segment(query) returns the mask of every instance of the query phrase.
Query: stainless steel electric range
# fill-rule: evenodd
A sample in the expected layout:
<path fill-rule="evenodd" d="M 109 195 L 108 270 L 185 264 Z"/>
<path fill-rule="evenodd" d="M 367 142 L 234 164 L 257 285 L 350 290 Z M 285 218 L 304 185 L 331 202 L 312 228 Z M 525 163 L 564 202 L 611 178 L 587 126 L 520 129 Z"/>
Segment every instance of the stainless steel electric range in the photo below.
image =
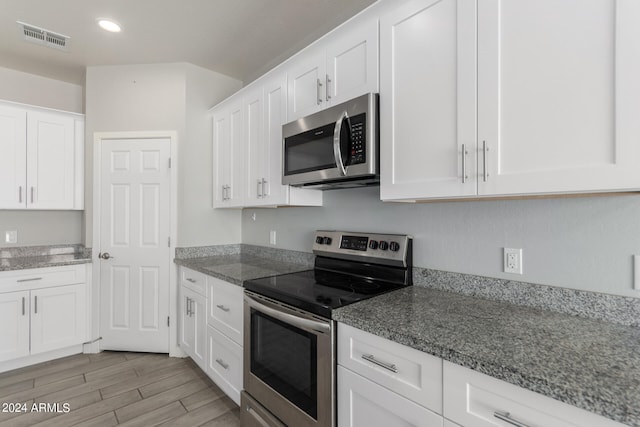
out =
<path fill-rule="evenodd" d="M 244 319 L 244 390 L 241 396 L 241 417 L 243 426 L 335 427 L 335 326 L 331 318 L 331 310 L 412 284 L 412 237 L 405 235 L 328 231 L 316 231 L 313 246 L 315 257 L 314 269 L 296 273 L 286 274 L 245 282 Z"/>

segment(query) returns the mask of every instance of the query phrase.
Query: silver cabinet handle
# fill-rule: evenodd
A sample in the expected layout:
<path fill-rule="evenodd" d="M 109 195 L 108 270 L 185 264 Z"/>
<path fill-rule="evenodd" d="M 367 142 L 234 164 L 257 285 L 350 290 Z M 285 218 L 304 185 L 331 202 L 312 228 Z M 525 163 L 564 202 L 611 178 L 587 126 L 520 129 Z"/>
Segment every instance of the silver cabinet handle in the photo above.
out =
<path fill-rule="evenodd" d="M 231 191 L 231 187 L 232 186 L 228 185 L 226 187 L 226 200 L 230 200 L 231 198 L 231 194 L 230 189 Z"/>
<path fill-rule="evenodd" d="M 342 155 L 340 149 L 341 141 L 340 137 L 343 123 L 346 119 L 347 126 L 350 128 L 350 120 L 347 111 L 343 111 L 340 117 L 336 123 L 334 129 L 334 142 L 333 146 L 334 152 L 334 158 L 337 166 L 342 176 L 346 176 L 346 169 L 343 163 Z"/>
<path fill-rule="evenodd" d="M 467 171 L 466 157 L 468 153 L 466 149 L 466 145 L 462 143 L 462 183 L 464 184 L 468 178 Z"/>
<path fill-rule="evenodd" d="M 226 200 L 226 187 L 224 184 L 222 187 L 222 199 L 223 201 Z"/>
<path fill-rule="evenodd" d="M 257 198 L 259 198 L 263 197 L 262 190 L 263 186 L 262 185 L 262 179 L 258 179 L 257 182 Z"/>
<path fill-rule="evenodd" d="M 22 186 L 19 186 L 19 203 L 22 203 L 23 199 L 22 192 Z"/>
<path fill-rule="evenodd" d="M 269 183 L 263 177 L 262 179 L 262 196 L 263 198 L 268 196 L 269 194 L 267 184 Z"/>
<path fill-rule="evenodd" d="M 226 307 L 223 305 L 216 305 L 217 308 L 225 312 L 229 312 L 230 310 L 230 308 Z"/>
<path fill-rule="evenodd" d="M 37 296 L 38 295 L 34 296 L 34 312 L 36 315 L 38 311 L 37 308 L 38 308 L 37 301 Z"/>
<path fill-rule="evenodd" d="M 184 279 L 191 283 L 196 283 L 197 281 L 196 279 L 190 278 L 188 278 Z"/>
<path fill-rule="evenodd" d="M 187 297 L 185 297 L 185 306 L 186 316 L 189 317 L 190 317 L 189 304 L 189 298 Z"/>
<path fill-rule="evenodd" d="M 317 82 L 317 105 L 321 105 L 321 104 L 323 101 L 321 97 L 321 92 L 322 84 L 320 79 L 318 77 Z"/>
<path fill-rule="evenodd" d="M 489 149 L 488 145 L 487 145 L 486 141 L 483 141 L 483 181 L 487 183 L 489 175 L 488 173 L 487 164 L 487 153 Z"/>
<path fill-rule="evenodd" d="M 31 186 L 30 191 L 30 195 L 31 203 L 34 203 L 34 188 L 35 187 Z"/>
<path fill-rule="evenodd" d="M 22 314 L 23 316 L 26 315 L 25 306 L 26 300 L 25 302 L 25 297 L 22 297 Z"/>
<path fill-rule="evenodd" d="M 35 277 L 37 278 L 20 279 L 17 280 L 18 283 L 24 282 L 37 281 L 42 280 L 42 277 Z"/>
<path fill-rule="evenodd" d="M 216 363 L 217 363 L 221 366 L 226 370 L 228 370 L 229 366 L 227 363 L 226 363 L 221 359 L 216 359 Z"/>
<path fill-rule="evenodd" d="M 494 417 L 499 419 L 507 423 L 517 427 L 529 427 L 528 425 L 518 421 L 510 417 L 510 413 L 506 412 L 500 412 L 496 411 L 495 413 L 494 411 Z"/>
<path fill-rule="evenodd" d="M 329 83 L 331 83 L 331 79 L 329 77 L 327 73 L 326 75 L 326 79 L 325 88 L 326 98 L 328 102 L 331 98 L 331 96 L 329 88 Z"/>
<path fill-rule="evenodd" d="M 246 411 L 247 413 L 253 417 L 253 418 L 260 426 L 265 427 L 270 427 L 270 424 L 269 424 L 252 408 L 248 405 L 247 404 Z"/>
<path fill-rule="evenodd" d="M 362 360 L 363 359 L 374 364 L 384 368 L 394 373 L 395 373 L 399 372 L 395 364 L 384 362 L 378 360 L 372 355 L 366 355 L 365 354 L 361 355 Z"/>

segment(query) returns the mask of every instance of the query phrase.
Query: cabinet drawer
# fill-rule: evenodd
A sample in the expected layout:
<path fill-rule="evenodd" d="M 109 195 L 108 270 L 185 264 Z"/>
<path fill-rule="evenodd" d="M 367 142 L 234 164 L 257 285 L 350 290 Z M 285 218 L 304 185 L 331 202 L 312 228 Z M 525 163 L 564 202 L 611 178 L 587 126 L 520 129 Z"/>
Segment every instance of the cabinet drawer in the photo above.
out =
<path fill-rule="evenodd" d="M 514 424 L 507 421 L 501 421 L 497 416 L 507 414 L 508 418 L 527 426 L 562 427 L 594 426 L 605 427 L 623 427 L 623 425 L 595 414 L 480 373 L 445 361 L 443 369 L 444 391 L 444 416 L 466 427 L 504 426 Z"/>
<path fill-rule="evenodd" d="M 209 357 L 206 371 L 209 376 L 236 404 L 240 405 L 240 392 L 242 389 L 243 380 L 242 347 L 235 343 L 211 326 L 207 326 L 207 336 L 209 348 Z"/>
<path fill-rule="evenodd" d="M 443 417 L 434 413 L 411 401 L 338 365 L 338 427 L 399 426 L 434 427 L 443 427 Z"/>
<path fill-rule="evenodd" d="M 203 296 L 206 296 L 206 284 L 207 276 L 202 273 L 195 271 L 185 267 L 180 267 L 180 284 L 193 291 Z"/>
<path fill-rule="evenodd" d="M 86 283 L 86 264 L 75 265 L 19 270 L 0 272 L 0 292 L 20 291 L 23 290 L 36 289 L 53 286 Z"/>
<path fill-rule="evenodd" d="M 437 413 L 442 413 L 442 361 L 438 358 L 408 347 L 340 323 L 338 327 L 338 363 L 367 378 Z"/>
<path fill-rule="evenodd" d="M 225 282 L 215 278 L 207 277 L 208 289 L 208 308 L 207 312 L 208 324 L 214 327 L 231 339 L 239 345 L 243 345 L 243 288 L 239 286 Z"/>

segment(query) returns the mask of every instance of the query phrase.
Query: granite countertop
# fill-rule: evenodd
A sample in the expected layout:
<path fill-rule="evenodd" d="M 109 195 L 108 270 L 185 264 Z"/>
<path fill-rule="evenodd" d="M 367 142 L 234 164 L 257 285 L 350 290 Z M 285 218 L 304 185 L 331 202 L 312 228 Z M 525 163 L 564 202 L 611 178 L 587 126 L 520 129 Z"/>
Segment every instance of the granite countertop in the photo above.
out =
<path fill-rule="evenodd" d="M 422 351 L 491 376 L 632 426 L 640 426 L 640 329 L 597 320 L 588 319 L 449 292 L 413 286 L 338 309 L 332 314 L 335 320 Z"/>
<path fill-rule="evenodd" d="M 27 256 L 7 258 L 0 258 L 0 271 L 21 270 L 35 268 L 41 268 L 90 263 L 92 262 L 90 254 L 78 253 L 68 253 L 66 254 L 45 255 L 35 256 Z"/>
<path fill-rule="evenodd" d="M 178 265 L 184 266 L 193 270 L 218 278 L 222 280 L 242 286 L 244 281 L 265 277 L 313 269 L 309 265 L 287 262 L 245 254 L 236 254 L 234 255 L 221 255 L 183 259 L 176 258 L 174 262 Z"/>

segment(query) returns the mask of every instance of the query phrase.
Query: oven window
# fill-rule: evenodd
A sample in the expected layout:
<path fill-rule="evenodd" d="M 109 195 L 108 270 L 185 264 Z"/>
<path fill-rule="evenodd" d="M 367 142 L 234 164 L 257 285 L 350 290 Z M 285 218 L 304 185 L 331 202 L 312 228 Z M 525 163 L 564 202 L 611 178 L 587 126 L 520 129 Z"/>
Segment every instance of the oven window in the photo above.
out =
<path fill-rule="evenodd" d="M 285 164 L 284 169 L 285 175 L 289 175 L 336 167 L 333 149 L 333 132 L 334 124 L 324 126 L 285 139 L 285 156 L 284 160 Z"/>
<path fill-rule="evenodd" d="M 251 353 L 250 357 L 251 373 L 259 378 L 299 408 L 317 420 L 317 336 L 271 317 L 255 310 L 251 310 Z"/>

